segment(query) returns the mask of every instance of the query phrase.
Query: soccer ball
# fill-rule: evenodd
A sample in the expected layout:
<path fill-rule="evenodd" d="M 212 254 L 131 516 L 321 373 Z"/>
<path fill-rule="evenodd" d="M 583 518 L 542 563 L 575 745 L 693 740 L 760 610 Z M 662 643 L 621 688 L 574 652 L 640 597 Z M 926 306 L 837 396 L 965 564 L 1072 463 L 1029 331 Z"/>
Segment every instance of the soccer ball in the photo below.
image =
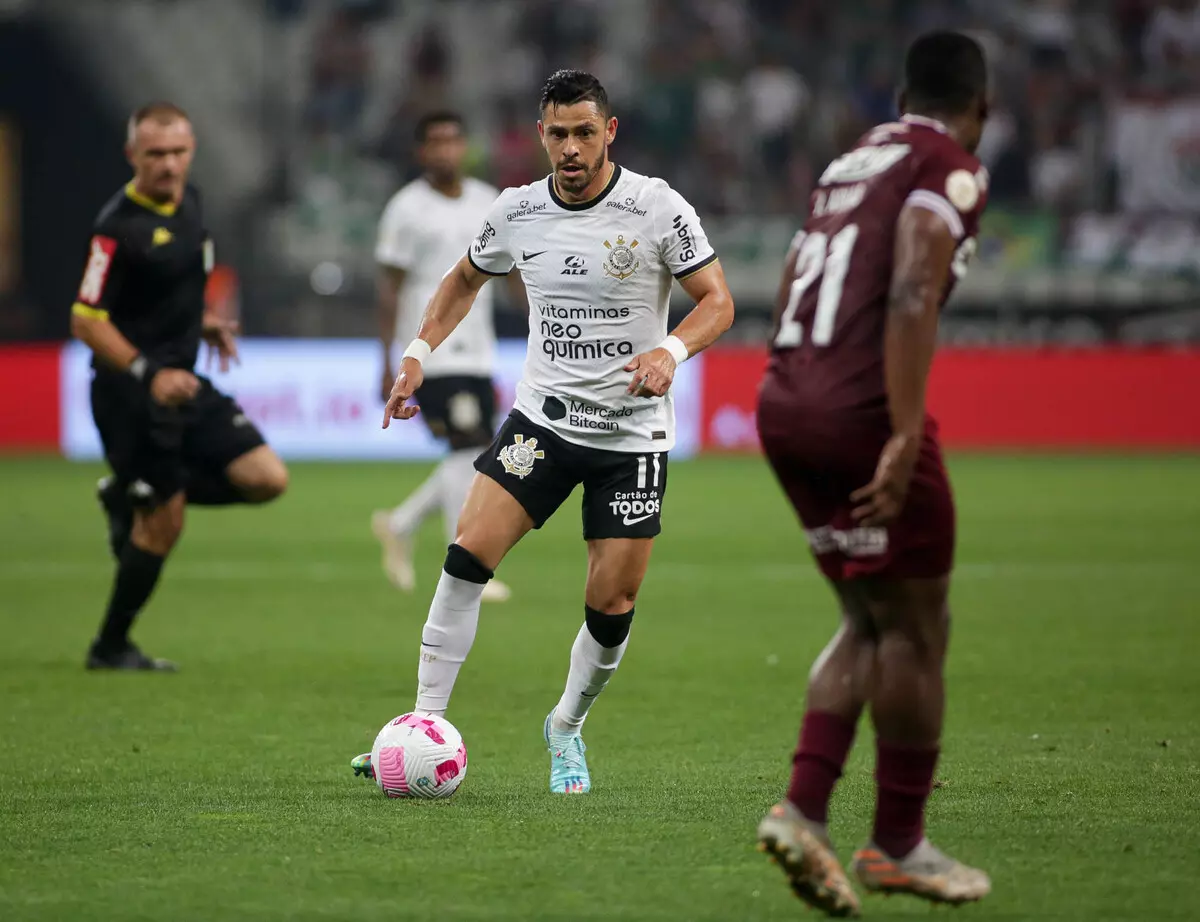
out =
<path fill-rule="evenodd" d="M 429 799 L 446 798 L 455 792 L 464 779 L 467 766 L 467 754 L 465 744 L 458 730 L 444 718 L 409 713 L 397 717 L 382 728 L 372 746 L 372 758 L 377 784 L 390 799 L 412 797 Z"/>

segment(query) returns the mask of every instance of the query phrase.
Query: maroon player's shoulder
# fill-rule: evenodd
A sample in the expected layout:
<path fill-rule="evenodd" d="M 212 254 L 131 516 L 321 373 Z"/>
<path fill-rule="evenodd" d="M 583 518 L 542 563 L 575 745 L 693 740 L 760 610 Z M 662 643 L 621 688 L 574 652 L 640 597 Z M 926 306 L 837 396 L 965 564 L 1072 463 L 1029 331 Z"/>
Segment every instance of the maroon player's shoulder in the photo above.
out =
<path fill-rule="evenodd" d="M 911 148 L 910 201 L 916 201 L 945 216 L 958 237 L 973 236 L 980 216 L 986 206 L 989 178 L 988 172 L 979 159 L 955 140 L 938 121 L 907 115 L 904 122 L 908 130 L 905 136 Z"/>
<path fill-rule="evenodd" d="M 946 164 L 951 168 L 964 169 L 973 173 L 980 171 L 987 172 L 979 158 L 965 148 L 945 132 L 913 130 L 912 136 L 920 146 L 914 145 L 914 149 L 922 155 Z"/>

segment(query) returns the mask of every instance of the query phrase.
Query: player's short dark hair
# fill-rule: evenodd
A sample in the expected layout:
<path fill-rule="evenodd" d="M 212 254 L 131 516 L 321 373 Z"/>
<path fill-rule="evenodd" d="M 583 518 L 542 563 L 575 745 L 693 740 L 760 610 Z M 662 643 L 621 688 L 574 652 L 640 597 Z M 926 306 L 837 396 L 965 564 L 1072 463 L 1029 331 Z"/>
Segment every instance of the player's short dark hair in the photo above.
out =
<path fill-rule="evenodd" d="M 423 143 L 427 138 L 430 129 L 435 125 L 452 124 L 458 126 L 460 130 L 465 130 L 465 120 L 459 112 L 446 109 L 429 111 L 420 117 L 415 128 L 415 140 L 419 143 Z"/>
<path fill-rule="evenodd" d="M 983 49 L 977 41 L 962 33 L 951 31 L 931 31 L 920 36 L 909 46 L 905 60 L 905 82 L 904 91 L 908 108 L 955 116 L 964 112 L 987 91 L 987 69 Z"/>
<path fill-rule="evenodd" d="M 544 84 L 540 100 L 539 111 L 543 114 L 548 107 L 567 106 L 583 102 L 593 102 L 606 118 L 610 113 L 608 95 L 599 80 L 593 75 L 583 71 L 571 69 L 561 69 L 551 74 Z"/>

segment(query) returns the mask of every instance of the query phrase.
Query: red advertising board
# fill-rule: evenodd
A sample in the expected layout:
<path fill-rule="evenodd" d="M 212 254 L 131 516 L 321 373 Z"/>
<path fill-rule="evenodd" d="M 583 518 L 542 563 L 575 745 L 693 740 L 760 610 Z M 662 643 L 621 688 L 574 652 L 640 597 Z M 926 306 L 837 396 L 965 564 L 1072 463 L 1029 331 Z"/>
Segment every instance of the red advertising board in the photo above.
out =
<path fill-rule="evenodd" d="M 929 409 L 939 420 L 946 445 L 964 448 L 1119 449 L 1200 449 L 1200 350 L 1136 350 L 1113 348 L 1090 350 L 1028 350 L 1006 349 L 945 349 L 937 355 L 930 383 Z M 754 411 L 758 384 L 767 357 L 762 349 L 715 349 L 706 354 L 701 422 L 702 448 L 711 451 L 758 450 Z"/>
<path fill-rule="evenodd" d="M 56 451 L 59 446 L 60 395 L 60 358 L 62 347 L 58 344 L 0 346 L 0 450 L 15 451 Z"/>
<path fill-rule="evenodd" d="M 946 445 L 956 448 L 1110 450 L 1200 449 L 1200 349 L 1178 350 L 1027 350 L 1007 349 L 944 349 L 936 358 L 930 387 L 929 408 L 938 417 Z M 87 374 L 64 375 L 63 345 L 0 346 L 0 451 L 55 451 L 63 447 L 64 407 L 87 422 Z M 766 360 L 764 349 L 713 349 L 687 364 L 701 388 L 701 407 L 687 417 L 699 430 L 700 447 L 706 451 L 758 451 L 754 412 L 758 385 Z M 357 436 L 347 440 L 346 451 L 362 440 Z M 69 393 L 63 394 L 63 378 L 70 379 Z"/>

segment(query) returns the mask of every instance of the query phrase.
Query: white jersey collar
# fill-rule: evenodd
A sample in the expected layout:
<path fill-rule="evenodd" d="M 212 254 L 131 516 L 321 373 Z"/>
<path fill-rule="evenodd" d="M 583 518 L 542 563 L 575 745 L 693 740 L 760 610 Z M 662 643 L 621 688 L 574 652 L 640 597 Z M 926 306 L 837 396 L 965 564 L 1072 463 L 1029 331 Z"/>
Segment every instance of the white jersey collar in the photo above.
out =
<path fill-rule="evenodd" d="M 558 207 L 570 211 L 580 211 L 589 209 L 601 203 L 617 185 L 623 171 L 619 164 L 613 164 L 612 174 L 603 189 L 592 198 L 582 202 L 568 202 L 562 199 L 556 190 L 553 172 L 547 178 L 547 184 L 551 198 Z"/>

